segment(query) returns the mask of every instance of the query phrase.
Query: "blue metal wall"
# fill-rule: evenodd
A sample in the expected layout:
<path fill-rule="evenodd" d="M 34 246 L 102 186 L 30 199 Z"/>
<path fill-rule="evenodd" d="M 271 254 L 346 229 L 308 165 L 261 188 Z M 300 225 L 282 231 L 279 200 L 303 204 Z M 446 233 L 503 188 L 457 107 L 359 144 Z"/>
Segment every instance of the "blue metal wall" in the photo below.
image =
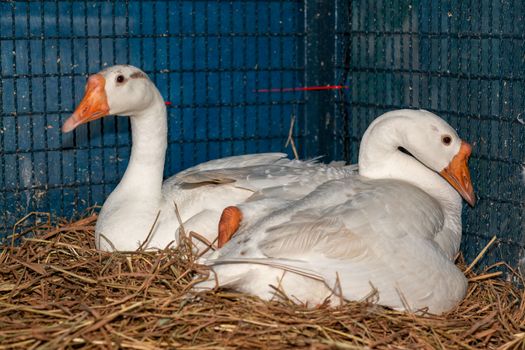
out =
<path fill-rule="evenodd" d="M 127 164 L 130 148 L 130 134 L 128 118 L 106 118 L 81 127 L 72 134 L 61 134 L 60 127 L 82 97 L 87 74 L 95 73 L 107 66 L 126 63 L 142 67 L 156 83 L 166 100 L 172 102 L 169 111 L 169 147 L 165 174 L 169 175 L 205 160 L 235 154 L 283 150 L 292 114 L 301 116 L 305 101 L 302 93 L 255 93 L 254 89 L 301 86 L 304 78 L 304 27 L 303 2 L 297 1 L 43 1 L 13 1 L 0 3 L 0 209 L 0 232 L 12 227 L 16 220 L 31 211 L 49 211 L 61 216 L 69 217 L 95 204 L 101 204 L 119 180 Z M 295 127 L 296 142 L 301 143 L 304 132 Z"/>
<path fill-rule="evenodd" d="M 503 260 L 525 272 L 525 185 L 522 178 L 522 168 L 525 156 L 525 2 L 518 0 L 423 0 L 357 0 L 338 3 L 338 17 L 334 20 L 337 46 L 335 69 L 337 77 L 351 86 L 350 94 L 334 97 L 334 105 L 340 110 L 337 137 L 336 158 L 344 157 L 356 162 L 360 139 L 367 126 L 378 115 L 390 109 L 412 107 L 427 109 L 443 117 L 455 127 L 463 138 L 473 145 L 473 155 L 470 162 L 472 178 L 479 200 L 475 208 L 464 208 L 464 235 L 462 250 L 470 262 L 494 235 L 500 238 L 482 262 L 488 265 Z"/>

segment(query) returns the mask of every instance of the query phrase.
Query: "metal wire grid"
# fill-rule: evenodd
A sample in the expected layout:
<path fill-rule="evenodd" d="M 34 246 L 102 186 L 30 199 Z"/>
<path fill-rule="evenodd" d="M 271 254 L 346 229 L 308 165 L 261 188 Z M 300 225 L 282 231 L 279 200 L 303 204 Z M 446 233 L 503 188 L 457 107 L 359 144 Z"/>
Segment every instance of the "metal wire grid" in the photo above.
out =
<path fill-rule="evenodd" d="M 304 32 L 303 3 L 286 1 L 54 1 L 13 1 L 0 3 L 0 236 L 22 216 L 33 210 L 49 212 L 69 217 L 94 204 L 101 204 L 123 174 L 130 153 L 130 132 L 127 118 L 107 118 L 79 128 L 73 135 L 62 135 L 59 128 L 81 98 L 87 74 L 95 73 L 109 64 L 128 63 L 140 67 L 149 74 L 169 102 L 169 145 L 165 174 L 170 175 L 181 169 L 208 159 L 234 154 L 282 150 L 287 136 L 291 115 L 300 115 L 305 103 L 304 96 L 299 93 L 258 94 L 253 91 L 258 88 L 276 88 L 302 85 L 304 75 L 303 48 Z M 300 144 L 305 131 L 295 127 L 295 138 Z"/>
<path fill-rule="evenodd" d="M 377 116 L 385 111 L 397 108 L 415 107 L 429 110 L 447 119 L 474 148 L 471 164 L 473 182 L 480 200 L 475 208 L 464 210 L 464 235 L 462 250 L 471 261 L 495 234 L 500 241 L 485 259 L 486 265 L 502 260 L 524 269 L 525 235 L 525 187 L 521 178 L 522 164 L 525 159 L 524 91 L 525 79 L 525 5 L 523 1 L 492 0 L 472 1 L 359 0 L 348 2 L 338 2 L 336 28 L 336 75 L 341 80 L 348 80 L 351 87 L 349 94 L 336 96 L 339 122 L 348 127 L 339 129 L 337 138 L 344 146 L 336 156 L 356 161 L 360 139 L 368 124 Z"/>

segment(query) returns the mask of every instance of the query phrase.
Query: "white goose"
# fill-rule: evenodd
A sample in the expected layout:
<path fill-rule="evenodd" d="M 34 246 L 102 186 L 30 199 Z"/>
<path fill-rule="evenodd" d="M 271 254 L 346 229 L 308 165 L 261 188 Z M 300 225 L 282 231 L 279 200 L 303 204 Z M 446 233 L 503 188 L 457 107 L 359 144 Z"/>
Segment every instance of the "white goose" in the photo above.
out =
<path fill-rule="evenodd" d="M 304 162 L 285 159 L 284 153 L 271 153 L 224 158 L 204 163 L 184 171 L 163 182 L 163 174 L 167 140 L 167 115 L 164 101 L 160 93 L 144 72 L 134 66 L 118 65 L 106 69 L 89 77 L 84 97 L 72 115 L 64 124 L 62 130 L 67 133 L 84 123 L 110 115 L 130 115 L 133 141 L 129 164 L 121 181 L 105 202 L 101 210 L 96 226 L 96 246 L 102 250 L 132 251 L 140 248 L 164 248 L 171 244 L 177 245 L 179 223 L 175 211 L 175 202 L 186 230 L 198 232 L 212 242 L 217 236 L 217 226 L 222 210 L 226 207 L 241 203 L 257 191 L 270 187 L 288 185 L 292 187 L 308 186 L 313 189 L 315 185 L 330 179 L 344 177 L 355 169 L 337 164 L 330 166 L 319 164 L 314 161 Z M 287 199 L 294 198 L 293 191 L 285 191 Z M 237 227 L 227 228 L 230 232 Z M 283 201 L 275 199 L 266 202 Z M 260 214 L 265 212 L 260 207 Z"/>
<path fill-rule="evenodd" d="M 471 149 L 444 120 L 429 112 L 420 110 L 398 110 L 385 114 L 374 121 L 363 136 L 359 156 L 359 174 L 323 183 L 304 197 L 276 210 L 265 217 L 242 226 L 231 241 L 204 261 L 214 270 L 209 279 L 197 285 L 196 290 L 210 289 L 217 285 L 234 289 L 268 299 L 275 297 L 275 290 L 268 285 L 279 288 L 292 299 L 311 304 L 321 304 L 326 298 L 337 304 L 343 298 L 349 300 L 362 300 L 377 290 L 377 303 L 401 310 L 426 308 L 433 313 L 441 313 L 454 307 L 465 296 L 467 281 L 463 274 L 454 264 L 453 259 L 460 246 L 462 197 L 473 206 L 475 199 L 467 163 Z M 257 204 L 253 202 L 238 206 L 242 213 L 244 205 L 252 207 Z"/>

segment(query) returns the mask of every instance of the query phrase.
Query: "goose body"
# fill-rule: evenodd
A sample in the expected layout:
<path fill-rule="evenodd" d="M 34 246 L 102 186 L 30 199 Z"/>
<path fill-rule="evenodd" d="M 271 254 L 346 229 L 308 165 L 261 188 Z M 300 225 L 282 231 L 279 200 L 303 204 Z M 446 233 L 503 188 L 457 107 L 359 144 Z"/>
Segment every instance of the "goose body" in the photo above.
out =
<path fill-rule="evenodd" d="M 234 289 L 268 299 L 275 298 L 275 287 L 292 299 L 312 305 L 322 304 L 327 299 L 337 304 L 342 300 L 361 300 L 374 295 L 370 300 L 400 310 L 426 308 L 433 313 L 441 313 L 450 309 L 462 299 L 466 292 L 467 282 L 463 274 L 454 264 L 453 259 L 459 248 L 461 237 L 461 216 L 462 196 L 473 206 L 475 199 L 467 166 L 471 147 L 461 140 L 453 129 L 439 117 L 426 111 L 400 110 L 387 113 L 374 121 L 363 136 L 359 158 L 359 173 L 324 182 L 298 199 L 289 202 L 266 215 L 241 226 L 239 230 L 225 246 L 203 261 L 214 270 L 207 281 L 197 284 L 196 290 L 209 289 L 217 285 Z M 270 200 L 270 194 L 239 206 L 240 210 L 254 205 L 257 200 Z"/>
<path fill-rule="evenodd" d="M 186 232 L 195 231 L 211 242 L 217 237 L 217 227 L 222 210 L 226 207 L 242 203 L 258 191 L 278 186 L 286 194 L 288 188 L 308 186 L 331 179 L 343 177 L 356 170 L 351 167 L 346 167 L 339 164 L 325 165 L 312 161 L 289 160 L 284 153 L 268 153 L 230 157 L 207 162 L 181 172 L 163 182 L 164 163 L 167 146 L 167 115 L 164 100 L 158 90 L 145 73 L 136 67 L 120 65 L 108 68 L 89 77 L 84 98 L 73 114 L 63 125 L 63 132 L 69 132 L 82 124 L 109 115 L 126 115 L 130 117 L 132 133 L 132 146 L 129 164 L 121 181 L 103 204 L 96 225 L 96 245 L 98 249 L 109 251 L 132 251 L 138 249 L 159 249 L 177 245 L 179 224 L 175 208 L 176 204 Z M 273 204 L 282 200 L 275 197 L 266 201 Z M 197 240 L 196 244 L 201 248 L 206 246 Z M 288 194 L 288 199 L 295 198 L 293 194 Z M 259 213 L 265 212 L 260 204 Z"/>

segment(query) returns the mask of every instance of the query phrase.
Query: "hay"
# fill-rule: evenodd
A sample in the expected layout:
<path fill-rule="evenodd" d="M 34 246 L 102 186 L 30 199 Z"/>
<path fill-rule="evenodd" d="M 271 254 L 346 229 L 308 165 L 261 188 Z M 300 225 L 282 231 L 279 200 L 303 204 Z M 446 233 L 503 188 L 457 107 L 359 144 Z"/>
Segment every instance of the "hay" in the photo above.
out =
<path fill-rule="evenodd" d="M 487 270 L 480 275 L 470 271 L 468 296 L 457 309 L 443 316 L 419 316 L 394 311 L 371 304 L 349 303 L 342 307 L 309 309 L 286 302 L 264 302 L 256 298 L 226 291 L 199 294 L 196 298 L 189 298 L 187 293 L 196 266 L 186 244 L 174 250 L 125 254 L 99 252 L 94 249 L 94 223 L 97 218 L 94 214 L 81 220 L 69 223 L 63 222 L 56 226 L 46 223 L 21 232 L 32 236 L 23 239 L 17 247 L 7 246 L 0 255 L 0 348 L 48 349 L 63 348 L 114 348 L 145 349 L 171 348 L 198 349 L 234 348 L 255 349 L 269 348 L 412 349 L 512 349 L 525 348 L 525 306 L 523 292 L 495 276 L 494 270 Z"/>

